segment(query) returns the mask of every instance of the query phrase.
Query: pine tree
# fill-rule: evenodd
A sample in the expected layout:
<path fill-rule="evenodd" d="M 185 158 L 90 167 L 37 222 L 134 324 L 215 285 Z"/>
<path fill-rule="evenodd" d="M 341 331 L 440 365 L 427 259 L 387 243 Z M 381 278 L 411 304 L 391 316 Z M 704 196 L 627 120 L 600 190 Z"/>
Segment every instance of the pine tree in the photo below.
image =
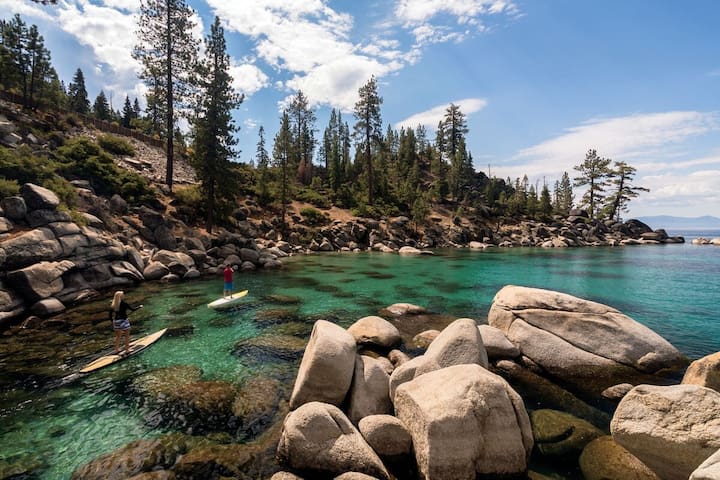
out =
<path fill-rule="evenodd" d="M 259 200 L 262 205 L 267 205 L 271 198 L 269 186 L 270 176 L 269 168 L 270 162 L 270 158 L 265 146 L 265 138 L 264 127 L 260 126 L 258 133 L 259 137 L 256 152 L 257 175 L 256 184 L 256 190 Z"/>
<path fill-rule="evenodd" d="M 281 223 L 283 232 L 287 230 L 286 221 L 286 205 L 289 201 L 290 191 L 290 168 L 289 159 L 292 147 L 292 135 L 289 116 L 286 110 L 282 114 L 280 128 L 274 139 L 273 154 L 274 165 L 279 169 L 280 176 Z"/>
<path fill-rule="evenodd" d="M 133 108 L 128 96 L 126 95 L 123 107 L 121 119 L 121 125 L 126 128 L 131 128 L 131 123 L 135 116 Z"/>
<path fill-rule="evenodd" d="M 631 183 L 636 172 L 635 168 L 622 161 L 615 161 L 609 176 L 611 185 L 614 187 L 613 192 L 607 197 L 607 201 L 604 209 L 608 218 L 620 221 L 620 214 L 627 211 L 627 206 L 631 199 L 637 197 L 640 192 L 649 192 L 649 188 L 634 186 Z"/>
<path fill-rule="evenodd" d="M 105 94 L 102 89 L 97 96 L 93 105 L 93 114 L 97 119 L 106 121 L 111 119 L 111 110 L 107 99 Z"/>
<path fill-rule="evenodd" d="M 29 74 L 28 84 L 24 91 L 24 104 L 27 106 L 35 106 L 35 95 L 50 78 L 49 77 L 53 71 L 50 60 L 50 52 L 44 45 L 44 39 L 39 33 L 36 25 L 32 25 L 28 30 L 27 39 L 27 55 L 29 62 Z"/>
<path fill-rule="evenodd" d="M 82 114 L 88 114 L 90 111 L 90 104 L 85 84 L 84 76 L 82 71 L 79 67 L 75 73 L 71 82 L 68 87 L 68 101 L 70 110 Z"/>
<path fill-rule="evenodd" d="M 442 157 L 449 163 L 448 182 L 450 193 L 456 200 L 460 199 L 465 188 L 470 182 L 473 171 L 472 163 L 466 148 L 466 140 L 465 136 L 468 132 L 465 116 L 457 105 L 451 103 L 446 110 L 443 120 L 439 123 L 437 135 L 437 147 Z"/>
<path fill-rule="evenodd" d="M 193 28 L 192 11 L 183 0 L 140 0 L 140 14 L 137 33 L 138 43 L 133 52 L 133 56 L 140 61 L 143 67 L 140 77 L 147 83 L 153 99 L 148 98 L 148 105 L 156 115 L 162 115 L 165 121 L 164 131 L 167 143 L 166 152 L 167 161 L 166 180 L 168 187 L 172 190 L 173 176 L 173 135 L 176 118 L 176 108 L 181 109 L 191 98 L 193 83 L 193 74 L 197 61 L 198 42 L 192 35 Z"/>
<path fill-rule="evenodd" d="M 368 202 L 370 206 L 374 205 L 374 191 L 373 150 L 378 150 L 382 140 L 382 124 L 380 108 L 383 100 L 377 93 L 377 82 L 373 75 L 369 81 L 359 89 L 359 99 L 354 106 L 354 114 L 356 121 L 354 128 L 356 151 L 362 153 L 366 169 L 368 193 Z"/>
<path fill-rule="evenodd" d="M 206 228 L 210 233 L 215 222 L 217 204 L 229 204 L 234 197 L 237 187 L 231 159 L 238 153 L 235 148 L 237 141 L 233 135 L 238 130 L 232 117 L 232 111 L 240 106 L 244 98 L 234 92 L 230 72 L 230 59 L 227 51 L 224 30 L 221 26 L 219 17 L 215 17 L 210 33 L 205 40 L 205 58 L 197 65 L 200 91 L 196 115 L 193 122 L 194 140 L 191 160 L 200 181 L 206 208 Z"/>
<path fill-rule="evenodd" d="M 567 216 L 573 207 L 574 198 L 571 181 L 567 172 L 564 172 L 558 185 L 557 194 L 557 212 L 562 215 Z"/>
<path fill-rule="evenodd" d="M 610 159 L 603 158 L 598 156 L 596 150 L 591 149 L 587 152 L 584 163 L 573 168 L 580 173 L 579 176 L 574 178 L 574 186 L 582 187 L 587 185 L 587 189 L 582 198 L 581 203 L 582 206 L 587 206 L 590 218 L 593 219 L 597 217 L 605 197 L 605 189 L 609 172 Z"/>
<path fill-rule="evenodd" d="M 292 136 L 291 141 L 292 145 L 290 161 L 291 165 L 297 169 L 297 180 L 307 186 L 312 178 L 312 162 L 316 142 L 314 137 L 316 117 L 314 112 L 310 109 L 308 100 L 302 91 L 298 91 L 292 100 L 288 108 L 288 112 Z"/>
<path fill-rule="evenodd" d="M 539 206 L 538 205 L 539 214 L 542 219 L 547 219 L 551 216 L 553 209 L 550 192 L 548 186 L 544 182 L 540 197 Z"/>

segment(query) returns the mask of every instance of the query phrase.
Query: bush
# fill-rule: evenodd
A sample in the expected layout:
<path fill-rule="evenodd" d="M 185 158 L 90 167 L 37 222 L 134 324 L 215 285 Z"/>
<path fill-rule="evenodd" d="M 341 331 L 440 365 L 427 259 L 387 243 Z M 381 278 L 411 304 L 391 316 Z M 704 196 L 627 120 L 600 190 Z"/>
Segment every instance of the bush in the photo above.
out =
<path fill-rule="evenodd" d="M 15 196 L 19 194 L 19 184 L 14 180 L 9 180 L 4 178 L 0 178 L 0 199 L 12 196 Z"/>
<path fill-rule="evenodd" d="M 311 204 L 319 208 L 329 208 L 330 204 L 327 198 L 315 190 L 304 188 L 299 191 L 296 196 L 297 200 L 306 202 Z"/>
<path fill-rule="evenodd" d="M 111 196 L 116 193 L 120 195 L 129 202 L 135 204 L 149 201 L 155 198 L 155 192 L 143 177 L 135 173 L 122 169 L 115 165 L 111 157 L 96 144 L 87 138 L 77 138 L 68 141 L 65 145 L 57 150 L 57 156 L 61 163 L 60 172 L 66 176 L 89 180 L 98 195 Z"/>
<path fill-rule="evenodd" d="M 318 226 L 327 223 L 328 219 L 323 213 L 316 209 L 311 207 L 306 207 L 299 212 L 304 219 L 307 224 L 311 226 Z"/>
<path fill-rule="evenodd" d="M 202 195 L 199 186 L 194 185 L 183 188 L 176 188 L 174 191 L 175 198 L 180 205 L 188 206 L 195 208 L 200 208 L 202 201 Z"/>
<path fill-rule="evenodd" d="M 135 156 L 135 151 L 132 145 L 126 140 L 120 137 L 108 134 L 98 136 L 97 142 L 103 149 L 110 153 L 117 155 Z"/>

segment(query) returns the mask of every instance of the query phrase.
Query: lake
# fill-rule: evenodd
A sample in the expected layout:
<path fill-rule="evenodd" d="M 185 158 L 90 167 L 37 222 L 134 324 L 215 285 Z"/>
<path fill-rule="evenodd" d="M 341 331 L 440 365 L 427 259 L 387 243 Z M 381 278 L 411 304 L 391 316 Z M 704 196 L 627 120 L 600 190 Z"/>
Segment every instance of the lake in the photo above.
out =
<path fill-rule="evenodd" d="M 78 327 L 60 332 L 50 348 L 57 356 L 35 355 L 19 368 L 11 359 L 26 354 L 6 337 L 0 338 L 0 364 L 4 376 L 0 401 L 0 472 L 9 465 L 32 465 L 31 474 L 22 478 L 67 479 L 75 468 L 100 455 L 138 439 L 152 438 L 171 430 L 158 423 L 152 407 L 140 401 L 127 386 L 132 379 L 155 368 L 176 365 L 193 365 L 202 369 L 203 380 L 221 380 L 239 384 L 259 376 L 276 378 L 291 385 L 299 361 L 266 361 L 265 357 L 237 352 L 237 342 L 281 329 L 306 337 L 314 319 L 328 319 L 346 327 L 362 316 L 373 315 L 394 302 L 408 302 L 457 317 L 471 317 L 484 324 L 495 292 L 509 284 L 552 289 L 610 305 L 651 328 L 692 359 L 720 351 L 720 323 L 718 319 L 720 247 L 690 245 L 690 237 L 702 235 L 692 232 L 686 244 L 611 248 L 547 249 L 528 248 L 437 251 L 435 256 L 410 257 L 379 253 L 307 255 L 286 259 L 284 270 L 236 275 L 235 288 L 251 291 L 241 309 L 224 313 L 212 311 L 205 306 L 222 293 L 222 277 L 172 285 L 145 284 L 125 293 L 131 303 L 144 303 L 145 308 L 131 315 L 134 338 L 168 326 L 180 328 L 185 334 L 164 338 L 142 354 L 66 385 L 58 379 L 73 372 L 112 342 L 112 332 L 82 331 L 82 325 L 104 321 L 111 294 L 67 314 Z M 81 348 L 91 341 L 99 346 L 89 353 Z M 720 232 L 702 232 L 703 236 L 720 236 Z"/>

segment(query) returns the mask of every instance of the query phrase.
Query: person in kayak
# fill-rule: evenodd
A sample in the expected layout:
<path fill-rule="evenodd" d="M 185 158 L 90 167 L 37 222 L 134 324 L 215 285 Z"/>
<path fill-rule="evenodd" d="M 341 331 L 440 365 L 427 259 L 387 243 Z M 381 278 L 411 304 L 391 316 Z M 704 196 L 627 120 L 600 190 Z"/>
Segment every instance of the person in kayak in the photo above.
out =
<path fill-rule="evenodd" d="M 115 335 L 114 345 L 116 354 L 120 354 L 119 346 L 121 338 L 124 337 L 124 343 L 125 347 L 124 354 L 130 353 L 129 343 L 130 331 L 130 323 L 128 317 L 128 310 L 134 311 L 144 306 L 142 304 L 134 307 L 124 301 L 124 291 L 116 291 L 112 301 L 109 316 L 113 324 Z"/>

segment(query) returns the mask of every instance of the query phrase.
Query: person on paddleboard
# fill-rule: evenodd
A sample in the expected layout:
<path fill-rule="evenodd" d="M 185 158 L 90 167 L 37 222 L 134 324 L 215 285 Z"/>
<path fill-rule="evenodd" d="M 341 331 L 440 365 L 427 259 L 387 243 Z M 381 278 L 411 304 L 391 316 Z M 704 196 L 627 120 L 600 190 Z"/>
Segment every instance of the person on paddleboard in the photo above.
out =
<path fill-rule="evenodd" d="M 109 315 L 110 319 L 113 323 L 113 327 L 115 334 L 114 346 L 116 355 L 120 353 L 119 344 L 122 337 L 124 337 L 124 343 L 125 347 L 124 351 L 125 355 L 130 353 L 129 343 L 130 331 L 130 323 L 128 317 L 128 310 L 134 311 L 144 306 L 142 304 L 134 307 L 124 301 L 124 291 L 116 291 L 113 298 Z"/>
<path fill-rule="evenodd" d="M 233 270 L 230 265 L 231 264 L 226 264 L 224 271 L 223 270 L 224 276 L 224 284 L 223 297 L 231 297 L 233 288 Z"/>

